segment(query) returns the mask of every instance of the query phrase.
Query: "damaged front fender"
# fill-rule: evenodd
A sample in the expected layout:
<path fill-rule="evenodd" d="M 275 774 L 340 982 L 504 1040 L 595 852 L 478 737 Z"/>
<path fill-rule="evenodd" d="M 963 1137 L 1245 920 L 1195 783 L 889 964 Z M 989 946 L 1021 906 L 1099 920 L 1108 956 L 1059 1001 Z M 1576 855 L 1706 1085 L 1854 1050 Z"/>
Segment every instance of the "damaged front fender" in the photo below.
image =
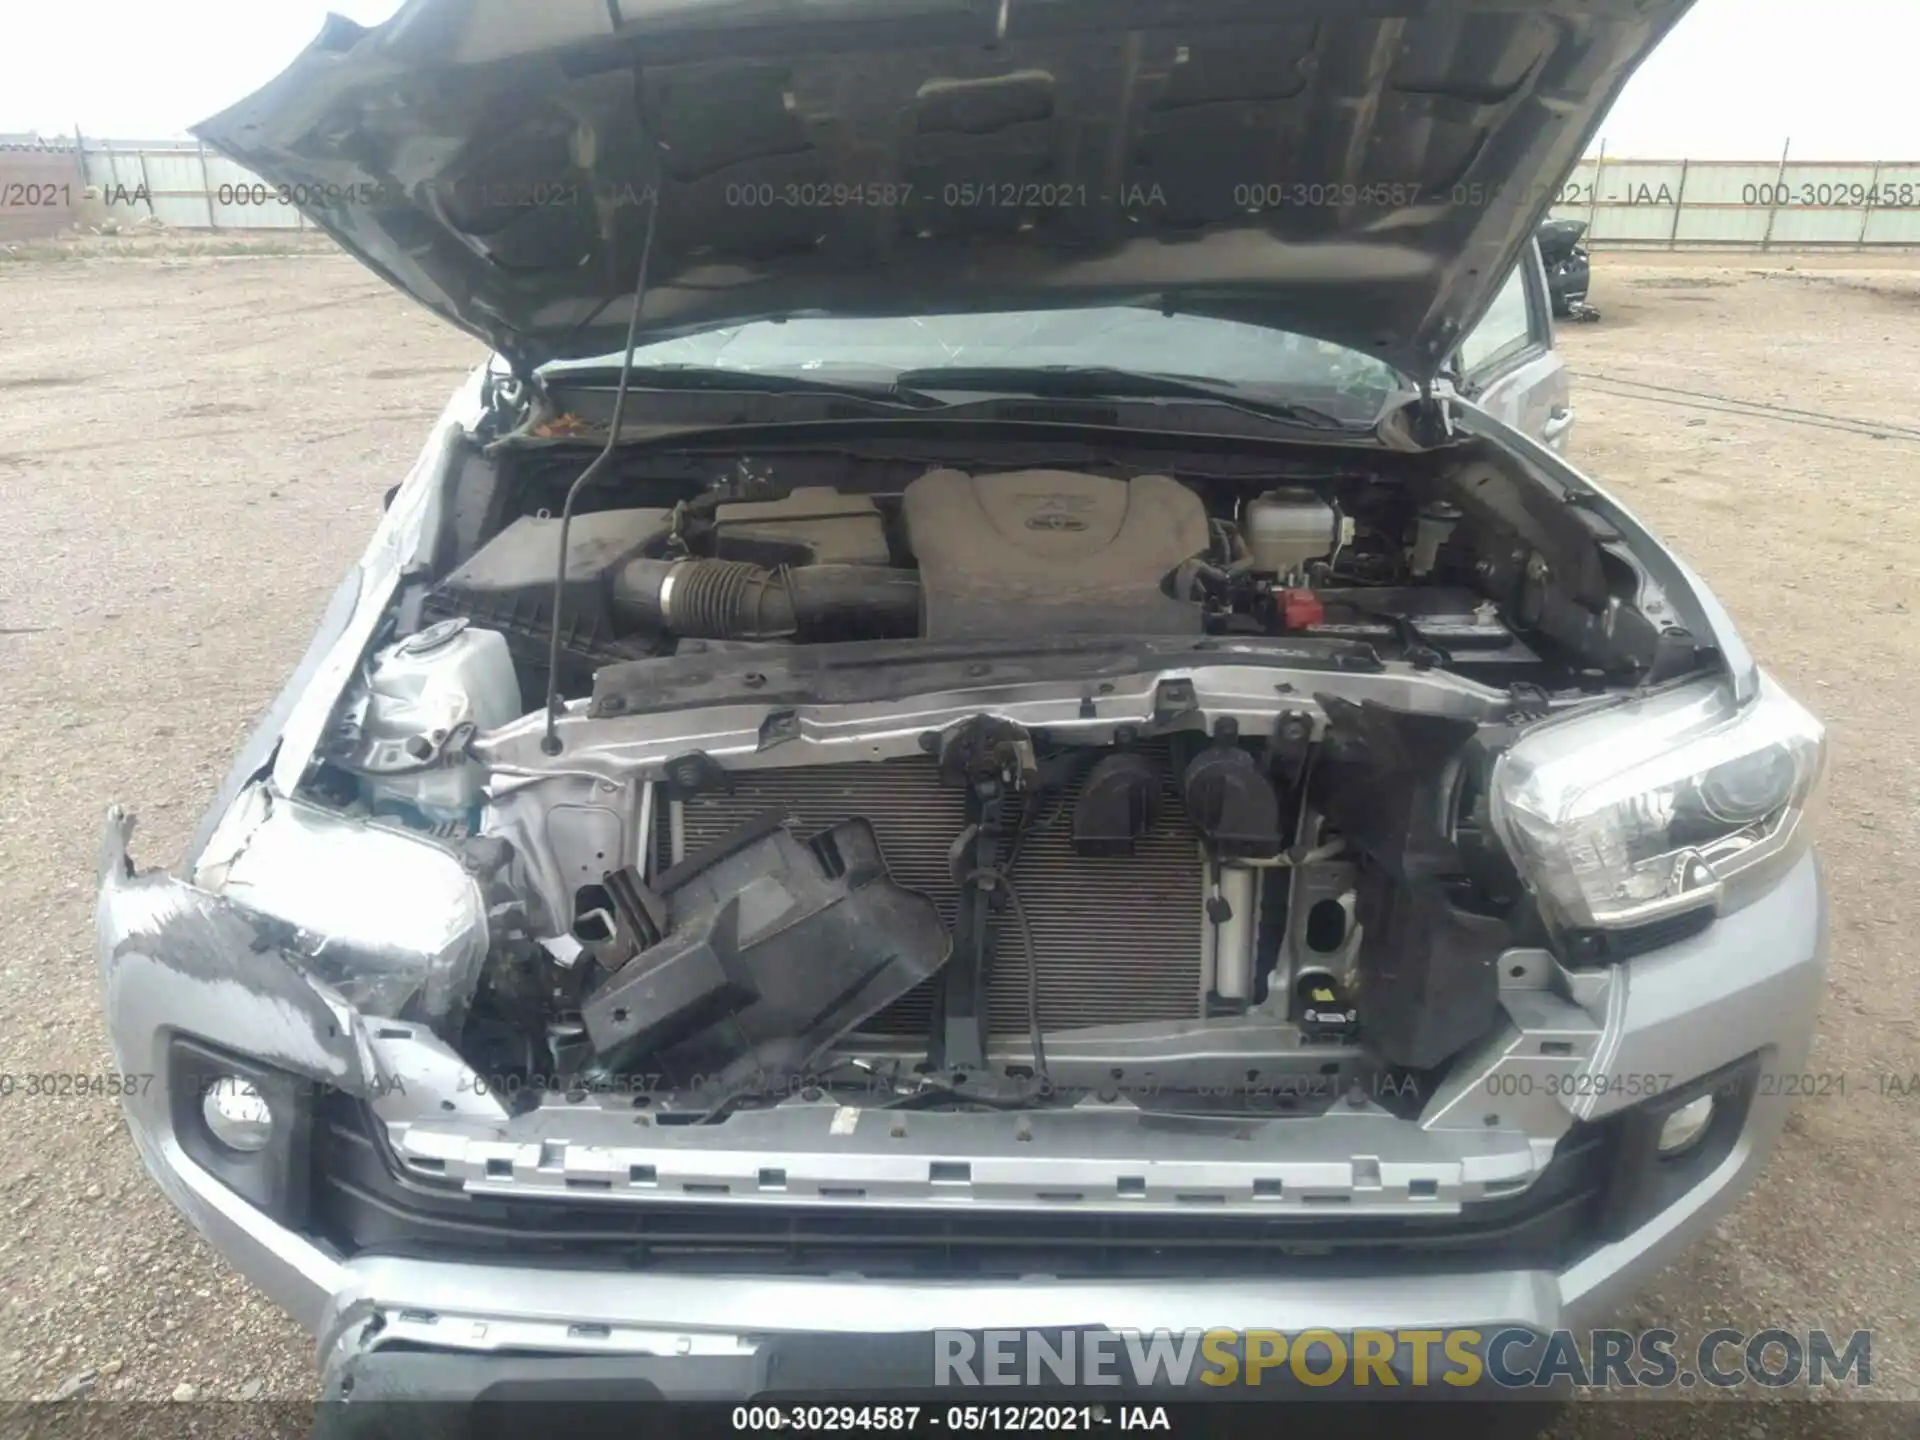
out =
<path fill-rule="evenodd" d="M 174 1030 L 188 1028 L 203 1041 L 251 1055 L 284 1070 L 351 1091 L 365 1093 L 348 1007 L 328 999 L 282 946 L 275 923 L 161 871 L 135 872 L 128 849 L 134 819 L 117 808 L 109 811 L 102 842 L 96 926 L 104 998 L 115 1057 L 129 1075 L 164 1074 L 165 1046 Z"/>
<path fill-rule="evenodd" d="M 354 1012 L 322 991 L 277 941 L 271 923 L 162 871 L 136 872 L 127 853 L 133 820 L 117 808 L 108 813 L 100 854 L 96 942 L 110 1041 L 121 1076 L 124 1113 L 143 1163 L 168 1198 L 211 1243 L 261 1285 L 273 1299 L 308 1326 L 317 1324 L 327 1296 L 340 1287 L 338 1260 L 323 1248 L 285 1229 L 186 1154 L 175 1121 L 195 1108 L 173 1094 L 172 1046 L 183 1036 L 256 1060 L 290 1076 L 309 1095 L 331 1088 L 360 1096 L 370 1092 L 371 1052 Z"/>
<path fill-rule="evenodd" d="M 488 942 L 486 913 L 478 879 L 465 861 L 439 842 L 420 834 L 280 796 L 264 783 L 245 791 L 210 838 L 192 877 L 197 886 L 272 924 L 275 939 L 306 973 L 357 1012 L 387 1019 L 416 1019 L 448 1032 L 457 1028 L 478 981 Z"/>
<path fill-rule="evenodd" d="M 133 819 L 116 807 L 107 817 L 100 853 L 96 941 L 109 1035 L 121 1076 L 125 1113 L 142 1160 L 167 1197 L 207 1239 L 307 1328 L 316 1330 L 347 1282 L 347 1271 L 331 1247 L 303 1233 L 298 1217 L 272 1213 L 224 1179 L 197 1126 L 207 1065 L 182 1066 L 179 1053 L 232 1056 L 237 1071 L 269 1074 L 312 1122 L 326 1097 L 337 1094 L 375 1103 L 402 1119 L 416 1106 L 499 1120 L 505 1113 L 425 1025 L 413 1023 L 433 996 L 461 1005 L 487 943 L 478 884 L 451 853 L 422 839 L 284 800 L 258 785 L 244 794 L 213 838 L 192 883 L 160 870 L 136 871 L 128 854 Z"/>

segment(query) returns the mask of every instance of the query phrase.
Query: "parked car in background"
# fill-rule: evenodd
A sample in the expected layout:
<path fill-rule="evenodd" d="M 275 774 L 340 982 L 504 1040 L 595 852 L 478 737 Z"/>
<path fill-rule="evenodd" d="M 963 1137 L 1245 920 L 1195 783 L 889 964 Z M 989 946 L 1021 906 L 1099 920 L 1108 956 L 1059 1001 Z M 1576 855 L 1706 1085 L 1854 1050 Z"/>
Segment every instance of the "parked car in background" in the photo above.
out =
<path fill-rule="evenodd" d="M 1546 271 L 1554 314 L 1559 317 L 1593 322 L 1601 317 L 1599 311 L 1586 303 L 1590 280 L 1590 258 L 1587 249 L 1580 243 L 1588 227 L 1585 222 L 1564 219 L 1543 221 L 1537 232 L 1537 242 Z"/>

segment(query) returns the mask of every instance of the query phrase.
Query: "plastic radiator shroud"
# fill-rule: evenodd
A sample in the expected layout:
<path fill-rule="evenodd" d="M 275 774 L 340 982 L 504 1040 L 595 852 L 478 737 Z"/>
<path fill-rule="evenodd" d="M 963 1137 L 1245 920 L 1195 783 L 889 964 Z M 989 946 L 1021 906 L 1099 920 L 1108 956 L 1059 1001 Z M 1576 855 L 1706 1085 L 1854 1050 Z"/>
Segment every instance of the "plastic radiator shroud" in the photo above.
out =
<path fill-rule="evenodd" d="M 697 1086 L 717 1100 L 750 1084 L 799 1074 L 834 1041 L 935 973 L 950 955 L 951 940 L 932 901 L 892 881 L 871 824 L 851 817 L 803 842 L 777 813 L 766 816 L 660 876 L 654 890 L 666 908 L 665 932 L 616 971 L 582 1006 L 582 1017 L 597 1052 L 649 1055 L 679 1084 Z M 632 881 L 631 871 L 608 877 L 610 890 L 618 880 Z"/>

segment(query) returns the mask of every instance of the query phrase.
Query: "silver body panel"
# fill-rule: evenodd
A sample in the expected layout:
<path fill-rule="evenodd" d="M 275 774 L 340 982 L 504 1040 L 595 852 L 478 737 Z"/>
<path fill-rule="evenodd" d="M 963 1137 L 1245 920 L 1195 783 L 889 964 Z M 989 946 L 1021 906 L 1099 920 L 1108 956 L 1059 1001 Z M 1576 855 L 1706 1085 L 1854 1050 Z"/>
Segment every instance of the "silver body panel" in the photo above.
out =
<path fill-rule="evenodd" d="M 1509 952 L 1502 967 L 1505 1018 L 1411 1122 L 1392 1119 L 1366 1094 L 1313 1115 L 1261 1121 L 1249 1155 L 1226 1158 L 1116 1102 L 1031 1117 L 917 1114 L 903 1128 L 874 1110 L 837 1135 L 841 1112 L 801 1100 L 760 1115 L 720 1145 L 634 1124 L 602 1103 L 540 1106 L 515 1118 L 426 1027 L 379 1022 L 270 948 L 236 897 L 205 889 L 276 850 L 310 855 L 317 824 L 289 805 L 406 569 L 434 530 L 452 436 L 477 416 L 479 373 L 454 399 L 381 524 L 329 629 L 276 709 L 272 763 L 231 779 L 189 881 L 131 870 L 125 817 L 110 819 L 101 857 L 98 944 L 109 1031 L 121 1068 L 157 1079 L 125 1107 L 143 1161 L 176 1206 L 217 1249 L 319 1338 L 323 1357 L 409 1340 L 444 1349 L 678 1356 L 748 1356 L 769 1332 L 862 1333 L 1031 1326 L 1348 1328 L 1594 1322 L 1706 1229 L 1752 1185 L 1787 1113 L 1784 1087 L 1761 1087 L 1733 1149 L 1702 1181 L 1633 1231 L 1557 1271 L 1466 1262 L 1457 1271 L 1230 1279 L 1072 1280 L 1045 1273 L 978 1283 L 590 1270 L 344 1255 L 273 1220 L 192 1160 L 175 1134 L 166 1060 L 172 1037 L 185 1033 L 372 1103 L 394 1151 L 481 1193 L 580 1198 L 570 1179 L 607 1182 L 599 1203 L 631 1207 L 652 1199 L 630 1177 L 651 1168 L 653 1188 L 729 1185 L 721 1204 L 762 1204 L 761 1171 L 785 1171 L 781 1201 L 865 1207 L 877 1227 L 901 1208 L 1179 1213 L 1208 1197 L 1196 1215 L 1308 1213 L 1318 1204 L 1370 1213 L 1455 1212 L 1534 1183 L 1567 1128 L 1630 1106 L 1638 1096 L 1619 1086 L 1541 1083 L 1650 1073 L 1677 1085 L 1756 1052 L 1768 1073 L 1792 1072 L 1809 1047 L 1825 967 L 1826 899 L 1813 857 L 1702 932 L 1598 974 L 1566 972 L 1543 952 Z M 1500 715 L 1506 695 L 1436 671 L 1354 675 L 1244 665 L 1223 645 L 1196 664 L 1116 681 L 1087 714 L 1080 684 L 990 685 L 883 706 L 799 707 L 789 740 L 763 747 L 764 705 L 589 720 L 581 704 L 562 717 L 563 754 L 542 754 L 536 717 L 482 736 L 497 832 L 519 840 L 545 834 L 548 809 L 563 801 L 590 815 L 578 841 L 641 858 L 652 787 L 664 760 L 697 746 L 738 770 L 870 761 L 917 752 L 918 735 L 985 710 L 1099 741 L 1150 716 L 1161 679 L 1191 680 L 1199 710 L 1266 731 L 1284 709 L 1319 718 L 1312 689 L 1478 719 Z M 1060 1032 L 1047 1043 L 1052 1066 L 1114 1067 L 1146 1054 L 1293 1083 L 1339 1049 L 1306 1055 L 1276 1026 L 1179 1030 L 1164 1023 Z M 1600 488 L 1527 433 L 1451 399 L 1459 426 L 1506 446 L 1625 532 L 1683 621 L 1714 642 L 1743 697 L 1758 684 L 1752 659 L 1713 597 Z M 408 840 L 427 880 L 454 895 L 472 889 L 429 842 Z M 543 842 L 526 845 L 533 888 L 561 894 L 564 856 Z M 999 1059 L 1018 1060 L 1023 1041 L 1006 1036 Z"/>

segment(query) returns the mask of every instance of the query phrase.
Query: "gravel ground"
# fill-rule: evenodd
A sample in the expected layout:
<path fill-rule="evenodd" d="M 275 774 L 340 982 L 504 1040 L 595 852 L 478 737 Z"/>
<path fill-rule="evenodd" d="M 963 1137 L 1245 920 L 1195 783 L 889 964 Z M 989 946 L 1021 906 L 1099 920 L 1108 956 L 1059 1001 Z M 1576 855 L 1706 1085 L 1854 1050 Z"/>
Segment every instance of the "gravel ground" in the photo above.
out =
<path fill-rule="evenodd" d="M 91 1074 L 110 1067 L 96 1008 L 89 915 L 102 809 L 124 800 L 143 820 L 135 851 L 143 863 L 173 863 L 252 718 L 303 650 L 318 613 L 477 347 L 337 255 L 216 257 L 155 246 L 144 256 L 0 265 L 0 484 L 8 519 L 0 547 L 0 1075 Z M 1912 676 L 1920 462 L 1910 378 L 1920 372 L 1920 260 L 1601 258 L 1592 292 L 1605 321 L 1562 331 L 1579 413 L 1571 452 L 1679 548 L 1713 585 L 1763 659 L 1830 724 L 1834 754 L 1824 835 L 1834 914 L 1832 984 L 1812 1065 L 1816 1079 L 1757 1193 L 1621 1316 L 1632 1325 L 1873 1328 L 1876 1391 L 1919 1398 L 1920 1094 L 1897 1094 L 1920 1069 L 1916 1029 L 1915 757 Z M 109 1098 L 28 1096 L 17 1078 L 0 1133 L 0 1400 L 57 1394 L 91 1372 L 91 1395 L 122 1398 L 310 1396 L 315 1378 L 310 1344 L 179 1221 L 143 1174 Z M 1894 1416 L 1853 1409 L 1820 1422 L 1821 1434 L 1880 1434 Z M 1688 1434 L 1693 1423 L 1668 1408 L 1631 1421 L 1638 1433 Z M 1584 1412 L 1562 1427 L 1566 1435 L 1615 1433 L 1621 1418 Z M 1834 418 L 1904 425 L 1903 435 Z"/>

